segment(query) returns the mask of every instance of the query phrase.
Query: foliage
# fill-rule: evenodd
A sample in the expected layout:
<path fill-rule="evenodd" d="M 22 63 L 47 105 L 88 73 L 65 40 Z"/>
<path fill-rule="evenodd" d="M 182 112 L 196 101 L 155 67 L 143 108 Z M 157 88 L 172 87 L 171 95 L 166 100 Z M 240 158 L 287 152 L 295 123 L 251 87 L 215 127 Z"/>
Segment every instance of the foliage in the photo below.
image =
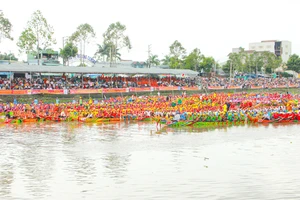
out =
<path fill-rule="evenodd" d="M 171 55 L 170 63 L 170 67 L 173 68 L 181 68 L 183 64 L 182 58 L 185 56 L 186 51 L 184 47 L 183 47 L 181 43 L 176 40 L 169 48 L 170 48 L 170 57 Z"/>
<path fill-rule="evenodd" d="M 169 55 L 165 55 L 165 56 L 161 61 L 163 66 L 164 65 L 168 65 L 169 66 L 171 61 L 171 57 Z"/>
<path fill-rule="evenodd" d="M 32 20 L 28 21 L 26 29 L 22 32 L 18 42 L 17 44 L 19 47 L 21 52 L 32 53 L 36 53 L 38 56 L 41 49 L 46 49 L 52 45 L 52 44 L 56 44 L 56 40 L 53 38 L 54 30 L 52 26 L 48 24 L 47 20 L 44 17 L 41 12 L 41 11 L 37 10 L 32 14 L 31 19 Z"/>
<path fill-rule="evenodd" d="M 79 42 L 81 41 L 88 42 L 91 38 L 95 37 L 95 33 L 94 30 L 91 25 L 90 25 L 86 23 L 84 24 L 82 24 L 78 26 L 76 31 L 73 33 L 69 39 L 71 41 Z"/>
<path fill-rule="evenodd" d="M 173 68 L 181 68 L 183 66 L 183 62 L 182 60 L 184 57 L 186 53 L 186 49 L 183 47 L 181 43 L 176 40 L 175 40 L 171 46 L 169 47 L 170 51 L 170 57 L 171 55 L 170 62 L 170 67 Z"/>
<path fill-rule="evenodd" d="M 170 68 L 176 69 L 177 68 L 181 68 L 182 64 L 183 66 L 183 61 L 182 60 L 178 58 L 173 56 L 173 57 L 170 58 Z"/>
<path fill-rule="evenodd" d="M 203 57 L 201 54 L 201 51 L 197 48 L 195 48 L 189 55 L 185 57 L 184 63 L 185 63 L 184 67 L 185 69 L 189 69 L 197 71 L 200 71 L 200 62 Z"/>
<path fill-rule="evenodd" d="M 281 66 L 282 62 L 282 61 L 281 57 L 277 57 L 274 53 L 268 52 L 263 52 L 262 57 L 264 64 L 265 71 L 266 73 L 270 73 L 274 72 L 275 69 Z"/>
<path fill-rule="evenodd" d="M 174 41 L 172 45 L 168 48 L 170 48 L 170 55 L 177 58 L 181 58 L 186 54 L 186 50 L 182 45 L 181 43 L 176 40 L 177 41 Z"/>
<path fill-rule="evenodd" d="M 280 73 L 281 78 L 282 77 L 287 77 L 285 78 L 292 77 L 293 77 L 293 75 L 286 72 L 282 72 L 284 73 Z"/>
<path fill-rule="evenodd" d="M 16 61 L 19 59 L 17 58 L 16 58 L 14 54 L 10 53 L 9 54 L 5 53 L 4 54 L 0 54 L 0 60 L 12 60 Z"/>
<path fill-rule="evenodd" d="M 159 60 L 157 55 L 154 55 L 150 56 L 150 57 L 147 62 L 151 68 L 151 66 L 156 66 L 160 64 L 160 60 Z"/>
<path fill-rule="evenodd" d="M 98 59 L 96 60 L 109 61 L 110 55 L 112 51 L 112 46 L 109 44 L 107 44 L 103 43 L 102 45 L 98 44 L 98 48 L 95 54 L 93 55 Z M 116 60 L 121 60 L 121 55 L 118 48 L 117 50 L 116 48 Z"/>
<path fill-rule="evenodd" d="M 253 52 L 247 53 L 241 48 L 239 52 L 237 53 L 232 53 L 229 55 L 229 59 L 225 65 L 223 67 L 223 71 L 227 73 L 231 72 L 230 71 L 230 66 L 232 63 L 232 69 L 234 73 L 234 71 L 248 73 L 257 73 L 263 69 L 264 68 L 267 73 L 271 73 L 272 72 L 282 64 L 282 62 L 281 58 L 276 56 L 274 53 L 268 52 Z"/>
<path fill-rule="evenodd" d="M 288 70 L 292 70 L 298 73 L 300 73 L 300 57 L 298 55 L 294 54 L 292 55 L 291 55 L 287 63 Z"/>
<path fill-rule="evenodd" d="M 223 69 L 224 73 L 228 73 L 226 74 L 230 73 L 230 66 L 231 62 L 232 61 L 228 60 L 227 61 L 222 67 L 222 71 Z"/>
<path fill-rule="evenodd" d="M 261 56 L 261 53 L 257 52 L 255 52 L 251 54 L 246 58 L 248 58 L 246 64 L 246 70 L 244 71 L 251 73 L 255 72 L 255 74 L 257 74 L 259 70 L 260 71 L 264 64 L 263 60 L 263 56 Z"/>
<path fill-rule="evenodd" d="M 203 56 L 201 61 L 200 64 L 200 68 L 201 72 L 202 70 L 207 73 L 211 72 L 215 63 L 215 61 L 213 57 L 207 57 Z"/>
<path fill-rule="evenodd" d="M 68 58 L 74 57 L 76 56 L 78 52 L 78 48 L 71 42 L 68 42 L 64 47 L 63 49 L 60 49 L 60 55 L 63 59 L 63 61 L 64 65 L 66 61 L 70 59 Z"/>
<path fill-rule="evenodd" d="M 95 56 L 97 60 L 107 61 L 110 54 L 110 48 L 112 48 L 108 45 L 104 43 L 105 44 L 100 45 L 102 44 L 97 44 L 98 48 L 94 55 Z"/>
<path fill-rule="evenodd" d="M 110 24 L 108 28 L 103 35 L 104 40 L 104 44 L 108 45 L 110 48 L 109 58 L 110 62 L 115 61 L 118 59 L 118 52 L 116 51 L 123 49 L 123 48 L 127 48 L 128 50 L 132 48 L 130 40 L 128 36 L 126 34 L 125 36 L 126 26 L 120 23 L 121 22 L 118 22 Z"/>
<path fill-rule="evenodd" d="M 12 25 L 8 19 L 4 17 L 4 15 L 0 10 L 0 41 L 1 43 L 1 38 L 6 38 L 12 40 L 14 39 L 11 37 Z"/>
<path fill-rule="evenodd" d="M 93 27 L 89 24 L 85 23 L 78 26 L 76 31 L 73 33 L 69 39 L 70 42 L 80 43 L 80 45 L 83 41 L 83 47 L 80 48 L 81 54 L 85 54 L 85 44 L 89 42 L 91 38 L 94 38 L 96 34 L 95 33 Z M 81 57 L 80 62 L 80 66 L 86 66 L 84 63 L 84 61 Z"/>
<path fill-rule="evenodd" d="M 236 53 L 231 53 L 229 56 L 229 60 L 230 60 L 232 64 L 232 68 L 235 72 L 235 70 L 240 72 L 245 71 L 246 59 L 247 56 L 245 52 L 244 53 L 244 49 L 240 48 L 240 52 Z"/>

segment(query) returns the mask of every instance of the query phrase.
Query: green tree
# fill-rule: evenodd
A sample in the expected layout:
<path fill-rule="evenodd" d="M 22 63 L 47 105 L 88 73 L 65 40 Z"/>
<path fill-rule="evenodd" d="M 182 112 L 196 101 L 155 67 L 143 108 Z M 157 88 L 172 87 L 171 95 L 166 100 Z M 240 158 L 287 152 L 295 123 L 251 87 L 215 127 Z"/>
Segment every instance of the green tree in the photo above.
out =
<path fill-rule="evenodd" d="M 170 67 L 173 68 L 181 68 L 182 64 L 183 64 L 182 60 L 185 56 L 186 52 L 186 50 L 179 41 L 175 40 L 171 46 L 169 47 L 170 51 L 170 57 L 171 55 L 170 63 Z"/>
<path fill-rule="evenodd" d="M 292 55 L 291 55 L 287 63 L 287 66 L 289 70 L 292 70 L 298 73 L 300 73 L 300 57 L 298 55 L 294 54 Z"/>
<path fill-rule="evenodd" d="M 160 60 L 159 60 L 157 55 L 151 55 L 147 62 L 148 63 L 149 63 L 150 68 L 152 66 L 156 66 L 160 64 Z"/>
<path fill-rule="evenodd" d="M 75 42 L 80 44 L 80 52 L 81 56 L 80 61 L 80 66 L 85 66 L 84 61 L 82 57 L 82 54 L 85 54 L 85 44 L 89 42 L 91 38 L 94 38 L 96 34 L 95 33 L 93 27 L 89 24 L 85 23 L 78 26 L 76 31 L 73 33 L 69 39 L 71 42 Z M 83 42 L 83 46 L 82 44 Z"/>
<path fill-rule="evenodd" d="M 48 24 L 47 20 L 44 17 L 41 12 L 42 11 L 37 10 L 32 14 L 31 19 L 32 20 L 28 21 L 26 29 L 22 32 L 18 42 L 17 44 L 20 49 L 21 52 L 32 53 L 34 53 L 38 55 L 38 65 L 39 63 L 39 59 L 40 55 L 39 54 L 41 50 L 45 50 L 53 44 L 56 44 L 56 40 L 53 38 L 54 30 L 52 26 Z"/>
<path fill-rule="evenodd" d="M 247 72 L 252 72 L 250 73 L 254 72 L 255 74 L 259 73 L 257 72 L 262 70 L 261 69 L 264 63 L 263 62 L 263 58 L 260 52 L 257 52 L 255 51 L 249 55 L 246 63 L 247 67 Z"/>
<path fill-rule="evenodd" d="M 108 61 L 109 61 L 109 60 L 112 50 L 113 47 L 109 44 L 107 44 L 103 43 L 102 45 L 98 44 L 98 48 L 95 54 L 93 55 L 95 56 L 97 60 Z M 116 60 L 121 60 L 121 52 L 120 54 L 119 49 L 116 49 Z"/>
<path fill-rule="evenodd" d="M 268 52 L 263 52 L 262 55 L 262 57 L 264 64 L 265 71 L 268 73 L 270 73 L 274 72 L 274 70 L 282 65 L 282 61 L 281 57 L 277 57 L 274 53 Z"/>
<path fill-rule="evenodd" d="M 246 64 L 248 57 L 246 56 L 248 56 L 245 52 L 243 48 L 240 47 L 240 51 L 238 52 L 230 53 L 229 58 L 230 62 L 231 60 L 232 66 L 233 71 L 244 72 L 246 71 Z"/>
<path fill-rule="evenodd" d="M 108 28 L 103 35 L 104 40 L 104 44 L 110 46 L 109 60 L 111 63 L 112 65 L 112 62 L 116 62 L 118 58 L 118 50 L 120 50 L 124 48 L 127 48 L 128 50 L 132 48 L 130 40 L 128 36 L 126 34 L 125 36 L 126 26 L 120 23 L 121 22 L 118 22 L 110 24 Z"/>
<path fill-rule="evenodd" d="M 213 57 L 208 57 L 202 56 L 202 59 L 200 63 L 200 70 L 204 69 L 202 70 L 207 73 L 211 72 L 215 63 L 215 61 Z"/>
<path fill-rule="evenodd" d="M 63 59 L 64 66 L 66 63 L 67 60 L 68 62 L 68 66 L 69 64 L 69 60 L 71 57 L 75 57 L 76 56 L 78 52 L 78 48 L 71 42 L 68 42 L 64 47 L 63 49 L 60 49 L 60 55 Z"/>
<path fill-rule="evenodd" d="M 168 65 L 169 67 L 171 60 L 170 62 L 171 58 L 169 55 L 165 55 L 165 57 L 160 61 L 162 61 L 162 65 Z"/>
<path fill-rule="evenodd" d="M 189 55 L 185 57 L 184 64 L 185 62 L 184 68 L 193 70 L 198 71 L 200 70 L 200 62 L 203 56 L 201 55 L 201 51 L 197 48 L 195 48 Z"/>
<path fill-rule="evenodd" d="M 101 45 L 102 44 L 97 44 L 98 47 L 96 52 L 94 53 L 96 54 L 94 54 L 97 59 L 98 60 L 107 61 L 110 53 L 110 48 L 112 48 L 108 45 L 104 43 Z"/>
<path fill-rule="evenodd" d="M 18 59 L 18 57 L 17 59 L 13 53 L 6 54 L 8 53 L 3 53 L 5 54 L 0 54 L 0 60 L 12 60 L 17 61 Z"/>
<path fill-rule="evenodd" d="M 231 62 L 232 61 L 228 60 L 227 61 L 222 67 L 222 69 L 224 72 L 225 73 L 229 74 L 230 72 L 230 68 Z"/>
<path fill-rule="evenodd" d="M 0 42 L 1 44 L 1 40 L 2 38 L 6 38 L 12 40 L 14 39 L 11 37 L 12 25 L 8 19 L 4 17 L 4 15 L 0 10 Z"/>

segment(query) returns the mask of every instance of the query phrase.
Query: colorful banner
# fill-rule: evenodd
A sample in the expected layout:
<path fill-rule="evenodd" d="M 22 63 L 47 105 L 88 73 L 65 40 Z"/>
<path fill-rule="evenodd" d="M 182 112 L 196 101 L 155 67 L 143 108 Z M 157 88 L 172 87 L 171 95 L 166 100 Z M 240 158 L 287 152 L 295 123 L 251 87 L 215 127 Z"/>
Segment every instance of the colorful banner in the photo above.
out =
<path fill-rule="evenodd" d="M 262 89 L 264 87 L 260 86 L 251 86 L 251 89 Z"/>
<path fill-rule="evenodd" d="M 208 89 L 211 90 L 221 90 L 225 88 L 222 86 L 209 86 Z"/>
<path fill-rule="evenodd" d="M 271 87 L 274 88 L 288 88 L 288 86 L 286 85 L 282 86 Z"/>
<path fill-rule="evenodd" d="M 103 88 L 103 93 L 125 93 L 126 92 L 126 88 L 105 88 L 104 90 Z"/>
<path fill-rule="evenodd" d="M 297 85 L 289 85 L 290 88 L 296 88 L 300 86 Z"/>
<path fill-rule="evenodd" d="M 32 94 L 31 90 L 13 90 L 10 92 L 14 95 L 23 95 Z"/>
<path fill-rule="evenodd" d="M 158 87 L 157 89 L 161 91 L 166 91 L 177 90 L 181 90 L 179 88 L 181 87 L 176 87 L 172 86 L 174 87 Z"/>
<path fill-rule="evenodd" d="M 230 86 L 226 89 L 241 89 L 243 87 L 241 86 Z"/>
<path fill-rule="evenodd" d="M 41 91 L 42 90 L 36 89 L 35 90 L 31 90 L 30 93 L 33 94 L 42 94 Z"/>
<path fill-rule="evenodd" d="M 41 90 L 39 91 L 43 94 L 64 94 L 64 90 L 62 89 L 54 89 L 52 90 Z"/>
<path fill-rule="evenodd" d="M 151 88 L 149 87 L 147 88 L 129 88 L 129 91 L 132 92 L 144 92 L 151 91 Z"/>
<path fill-rule="evenodd" d="M 70 92 L 70 94 L 93 94 L 102 93 L 102 89 L 71 89 Z"/>
<path fill-rule="evenodd" d="M 0 90 L 0 95 L 11 95 L 12 94 L 12 90 Z"/>
<path fill-rule="evenodd" d="M 0 90 L 0 95 L 20 95 L 41 94 L 54 94 L 52 95 L 59 94 L 85 94 L 118 93 L 139 92 L 161 91 L 173 91 L 171 90 L 177 91 L 181 90 L 192 91 L 196 91 L 201 89 L 197 87 L 180 87 L 174 86 L 172 87 L 156 87 L 134 88 L 113 88 L 91 89 L 72 89 L 68 91 L 68 90 L 59 89 L 47 90 L 43 89 L 21 90 Z M 272 88 L 297 88 L 300 86 L 298 85 L 283 85 L 285 86 L 269 87 Z M 224 90 L 224 86 L 211 86 L 207 88 L 210 90 Z M 226 89 L 241 89 L 241 87 L 239 86 L 231 86 Z M 264 87 L 260 86 L 251 86 L 251 89 L 261 89 Z"/>
<path fill-rule="evenodd" d="M 194 91 L 199 90 L 199 88 L 197 87 L 182 87 L 181 90 Z"/>

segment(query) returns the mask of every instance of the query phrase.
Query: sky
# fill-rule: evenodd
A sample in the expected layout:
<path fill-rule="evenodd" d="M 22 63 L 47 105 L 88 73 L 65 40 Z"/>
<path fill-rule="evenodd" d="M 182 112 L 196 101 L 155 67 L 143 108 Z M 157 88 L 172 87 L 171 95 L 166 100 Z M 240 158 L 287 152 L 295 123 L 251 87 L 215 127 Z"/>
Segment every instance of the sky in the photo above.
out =
<path fill-rule="evenodd" d="M 26 27 L 27 22 L 34 11 L 40 10 L 49 23 L 54 27 L 57 44 L 52 47 L 55 51 L 62 47 L 62 38 L 71 35 L 81 23 L 89 23 L 94 29 L 97 36 L 87 45 L 86 55 L 93 56 L 96 50 L 96 44 L 101 44 L 103 40 L 102 35 L 111 23 L 119 21 L 127 27 L 126 33 L 130 38 L 132 45 L 131 51 L 123 49 L 121 59 L 128 60 L 143 61 L 147 59 L 148 44 L 152 46 L 150 51 L 161 59 L 169 53 L 169 47 L 176 39 L 181 43 L 188 53 L 198 47 L 205 56 L 212 56 L 219 62 L 225 62 L 232 48 L 243 47 L 247 50 L 249 43 L 265 40 L 287 40 L 292 42 L 292 53 L 300 54 L 299 14 L 300 0 L 294 0 L 189 0 L 112 0 L 108 1 L 96 0 L 86 0 L 82 1 L 72 0 L 68 1 L 58 0 L 45 1 L 37 0 L 10 0 L 1 2 L 0 9 L 13 25 L 13 41 L 1 40 L 0 47 L 0 52 L 12 52 L 19 56 L 18 49 L 16 44 L 21 33 Z M 20 55 L 21 60 L 25 59 L 24 55 Z"/>

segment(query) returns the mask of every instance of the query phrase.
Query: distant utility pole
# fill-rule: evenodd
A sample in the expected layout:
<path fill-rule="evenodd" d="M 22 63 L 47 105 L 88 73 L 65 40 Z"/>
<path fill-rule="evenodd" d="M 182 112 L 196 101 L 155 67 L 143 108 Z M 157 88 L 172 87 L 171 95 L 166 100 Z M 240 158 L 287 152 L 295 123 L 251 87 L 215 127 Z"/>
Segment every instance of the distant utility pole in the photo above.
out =
<path fill-rule="evenodd" d="M 230 63 L 230 82 L 232 79 L 232 72 L 233 74 L 232 69 L 232 60 Z"/>
<path fill-rule="evenodd" d="M 151 45 L 152 44 L 148 45 L 148 68 L 152 67 L 151 66 L 150 57 L 151 59 Z"/>

